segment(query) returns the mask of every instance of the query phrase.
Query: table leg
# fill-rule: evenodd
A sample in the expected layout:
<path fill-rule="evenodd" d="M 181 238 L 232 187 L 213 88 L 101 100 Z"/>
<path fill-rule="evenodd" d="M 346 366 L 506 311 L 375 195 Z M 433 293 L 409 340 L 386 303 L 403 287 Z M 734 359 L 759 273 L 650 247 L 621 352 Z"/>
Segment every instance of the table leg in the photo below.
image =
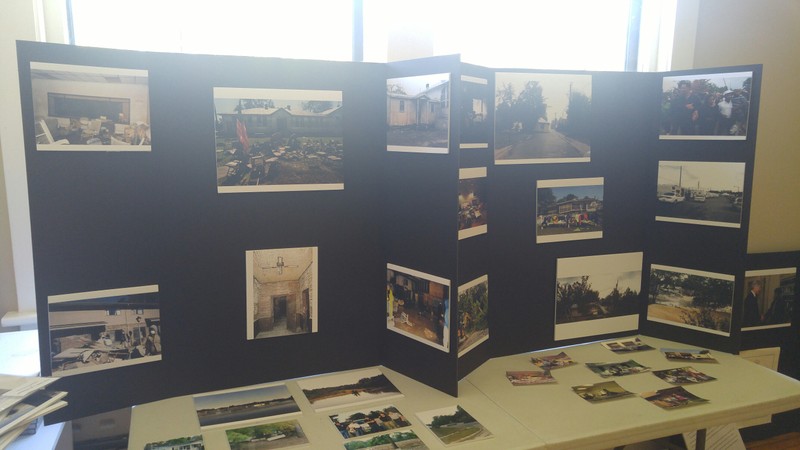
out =
<path fill-rule="evenodd" d="M 696 431 L 696 441 L 695 450 L 705 450 L 706 438 L 706 429 L 701 429 Z"/>

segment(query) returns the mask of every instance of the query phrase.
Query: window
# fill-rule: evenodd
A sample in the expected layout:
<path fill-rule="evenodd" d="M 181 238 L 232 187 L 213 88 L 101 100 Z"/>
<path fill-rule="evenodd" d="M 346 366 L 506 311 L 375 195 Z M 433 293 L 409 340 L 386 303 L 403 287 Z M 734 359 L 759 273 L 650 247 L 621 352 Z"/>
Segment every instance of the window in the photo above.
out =
<path fill-rule="evenodd" d="M 400 100 L 399 103 L 399 112 L 405 112 L 405 102 L 404 100 Z"/>

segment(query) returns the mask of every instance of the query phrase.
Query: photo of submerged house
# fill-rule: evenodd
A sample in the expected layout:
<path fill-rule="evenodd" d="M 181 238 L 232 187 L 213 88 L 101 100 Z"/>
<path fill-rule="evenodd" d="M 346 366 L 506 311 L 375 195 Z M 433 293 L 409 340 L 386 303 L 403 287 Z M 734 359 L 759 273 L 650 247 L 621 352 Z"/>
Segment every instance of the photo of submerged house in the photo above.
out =
<path fill-rule="evenodd" d="M 48 315 L 51 344 L 51 362 L 52 376 L 62 376 L 97 371 L 128 365 L 160 360 L 162 351 L 158 287 L 154 285 L 119 289 L 50 296 L 48 300 Z"/>
<path fill-rule="evenodd" d="M 317 247 L 256 250 L 247 252 L 247 298 L 248 324 L 247 334 L 248 340 L 300 334 L 313 333 L 317 331 L 317 272 L 318 268 Z"/>
<path fill-rule="evenodd" d="M 444 351 L 449 351 L 450 282 L 448 280 L 392 264 L 387 264 L 387 328 L 413 339 Z"/>

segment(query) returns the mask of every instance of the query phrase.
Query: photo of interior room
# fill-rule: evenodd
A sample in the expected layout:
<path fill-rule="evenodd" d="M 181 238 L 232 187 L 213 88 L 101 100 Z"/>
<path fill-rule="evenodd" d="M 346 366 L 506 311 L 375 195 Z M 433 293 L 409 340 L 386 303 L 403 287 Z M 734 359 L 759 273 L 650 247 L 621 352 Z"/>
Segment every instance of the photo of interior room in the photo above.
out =
<path fill-rule="evenodd" d="M 317 247 L 258 250 L 247 252 L 248 287 L 247 292 L 248 327 L 248 339 L 257 339 L 300 334 L 313 333 L 317 331 Z"/>
<path fill-rule="evenodd" d="M 151 138 L 149 104 L 148 71 L 140 70 L 38 63 L 31 63 L 31 79 L 37 150 L 50 150 L 73 151 L 77 150 L 130 151 L 149 151 Z"/>

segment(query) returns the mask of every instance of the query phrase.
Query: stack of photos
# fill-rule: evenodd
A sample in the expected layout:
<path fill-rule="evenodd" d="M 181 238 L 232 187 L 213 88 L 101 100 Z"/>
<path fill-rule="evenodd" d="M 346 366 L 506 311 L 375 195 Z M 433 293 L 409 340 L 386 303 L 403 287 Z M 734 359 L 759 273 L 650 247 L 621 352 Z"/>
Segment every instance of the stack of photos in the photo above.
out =
<path fill-rule="evenodd" d="M 318 247 L 302 247 L 246 251 L 246 290 L 247 338 L 251 340 L 312 333 L 317 332 L 318 324 L 317 316 L 318 282 Z"/>
<path fill-rule="evenodd" d="M 622 376 L 641 373 L 650 371 L 650 368 L 644 366 L 633 360 L 631 360 L 624 362 L 611 362 L 589 363 L 585 363 L 588 368 L 602 377 Z"/>
<path fill-rule="evenodd" d="M 459 204 L 458 227 L 458 239 L 464 239 L 486 233 L 488 231 L 487 200 L 488 196 L 487 187 L 487 172 L 485 167 L 479 168 L 460 168 L 459 175 L 458 202 Z"/>
<path fill-rule="evenodd" d="M 460 406 L 459 405 L 448 407 L 417 413 L 417 416 L 445 446 L 476 441 L 489 438 L 493 436 L 491 432 L 487 429 Z"/>
<path fill-rule="evenodd" d="M 650 288 L 648 299 L 647 320 L 719 335 L 730 336 L 735 277 L 731 275 L 667 266 L 652 264 L 650 275 Z"/>
<path fill-rule="evenodd" d="M 521 386 L 542 384 L 557 383 L 556 379 L 551 375 L 550 370 L 543 370 L 539 371 L 507 371 L 506 376 L 513 386 Z"/>
<path fill-rule="evenodd" d="M 592 126 L 591 104 L 592 100 L 592 75 L 572 74 L 521 73 L 506 73 L 498 72 L 495 76 L 495 164 L 520 164 L 590 162 L 590 138 Z"/>
<path fill-rule="evenodd" d="M 564 352 L 560 352 L 560 353 L 553 355 L 534 357 L 531 358 L 532 363 L 544 370 L 549 370 L 574 365 L 578 363 L 573 360 Z"/>
<path fill-rule="evenodd" d="M 591 178 L 551 180 L 541 180 L 537 181 L 536 216 L 536 243 L 544 243 L 603 238 L 603 193 L 604 181 L 603 177 Z"/>
<path fill-rule="evenodd" d="M 491 101 L 491 92 L 489 88 L 487 79 L 465 75 L 461 75 L 461 103 L 462 107 L 460 137 L 460 149 L 481 148 L 487 148 L 491 131 L 491 124 L 488 118 L 488 106 Z"/>
<path fill-rule="evenodd" d="M 123 288 L 48 296 L 48 317 L 51 346 L 51 368 L 53 376 L 64 376 L 97 371 L 162 360 L 162 352 L 160 310 L 157 285 Z"/>
<path fill-rule="evenodd" d="M 174 438 L 168 440 L 149 443 L 144 446 L 144 450 L 180 449 L 193 450 L 203 450 L 205 447 L 202 435 L 197 435 L 195 436 Z"/>
<path fill-rule="evenodd" d="M 572 390 L 582 398 L 590 402 L 595 403 L 628 396 L 633 395 L 633 393 L 625 390 L 619 384 L 614 381 L 608 381 L 594 384 L 573 386 Z"/>
<path fill-rule="evenodd" d="M 701 349 L 689 349 L 667 348 L 662 348 L 660 350 L 668 360 L 677 361 L 686 361 L 709 362 L 716 362 L 716 359 L 710 354 L 709 350 Z"/>
<path fill-rule="evenodd" d="M 639 325 L 639 295 L 641 290 L 642 252 L 627 253 L 568 258 L 558 258 L 557 263 L 555 298 L 555 340 L 562 340 L 618 332 L 637 330 Z"/>
<path fill-rule="evenodd" d="M 317 411 L 335 408 L 343 405 L 364 403 L 377 400 L 383 400 L 403 396 L 400 392 L 378 368 L 371 368 L 355 371 L 310 378 L 296 381 L 298 385 L 302 390 L 312 407 Z"/>
<path fill-rule="evenodd" d="M 690 384 L 699 383 L 716 380 L 717 379 L 687 366 L 679 368 L 654 371 L 652 373 L 659 378 L 671 384 L 679 385 L 684 384 Z"/>
<path fill-rule="evenodd" d="M 659 221 L 734 228 L 741 228 L 745 166 L 745 163 L 725 162 L 673 161 L 659 161 L 657 184 L 655 220 Z"/>
<path fill-rule="evenodd" d="M 450 281 L 446 279 L 411 269 L 392 264 L 387 264 L 387 328 L 412 339 L 433 347 L 445 352 L 449 352 L 450 318 Z"/>
<path fill-rule="evenodd" d="M 462 356 L 489 338 L 488 305 L 488 276 L 484 275 L 459 287 L 458 302 L 458 355 Z"/>
<path fill-rule="evenodd" d="M 148 71 L 144 70 L 31 62 L 31 80 L 36 146 L 38 151 L 151 151 L 151 146 Z"/>
<path fill-rule="evenodd" d="M 216 179 L 219 193 L 329 190 L 344 190 L 344 159 L 342 91 L 296 90 L 214 87 L 213 92 L 214 98 L 216 149 Z"/>
<path fill-rule="evenodd" d="M 782 268 L 746 271 L 743 297 L 742 330 L 748 331 L 773 328 L 786 327 L 791 325 L 795 303 L 795 291 L 797 267 Z"/>
<path fill-rule="evenodd" d="M 387 150 L 394 152 L 405 152 L 439 154 L 446 154 L 449 150 L 450 94 L 450 73 L 435 74 L 387 79 Z"/>
<path fill-rule="evenodd" d="M 413 430 L 409 429 L 363 439 L 354 439 L 344 443 L 345 450 L 387 450 L 392 449 L 415 450 L 428 450 L 428 448 Z"/>
<path fill-rule="evenodd" d="M 660 139 L 707 140 L 746 140 L 753 72 L 731 72 L 668 76 L 662 78 L 662 97 L 660 127 Z"/>
<path fill-rule="evenodd" d="M 233 423 L 249 423 L 267 418 L 272 419 L 301 413 L 299 407 L 285 385 L 285 384 L 249 386 L 245 388 L 227 390 L 195 395 L 193 399 L 194 404 L 201 428 L 215 428 L 229 425 Z"/>
<path fill-rule="evenodd" d="M 284 448 L 289 448 L 308 444 L 309 441 L 300 424 L 297 420 L 286 421 L 267 423 L 233 429 L 225 430 L 226 436 L 231 450 L 264 450 Z"/>
<path fill-rule="evenodd" d="M 625 353 L 639 351 L 652 350 L 652 347 L 644 343 L 638 338 L 628 339 L 606 342 L 601 343 L 604 347 L 616 353 Z"/>
<path fill-rule="evenodd" d="M 395 406 L 381 406 L 379 407 L 371 407 L 360 410 L 334 414 L 329 416 L 334 425 L 343 438 L 347 439 L 354 438 L 366 435 L 379 433 L 400 428 L 409 427 L 410 423 L 403 414 L 399 412 Z"/>
<path fill-rule="evenodd" d="M 645 392 L 641 393 L 640 396 L 653 404 L 665 409 L 674 409 L 708 402 L 708 400 L 695 396 L 680 386 L 663 389 L 657 391 Z"/>

